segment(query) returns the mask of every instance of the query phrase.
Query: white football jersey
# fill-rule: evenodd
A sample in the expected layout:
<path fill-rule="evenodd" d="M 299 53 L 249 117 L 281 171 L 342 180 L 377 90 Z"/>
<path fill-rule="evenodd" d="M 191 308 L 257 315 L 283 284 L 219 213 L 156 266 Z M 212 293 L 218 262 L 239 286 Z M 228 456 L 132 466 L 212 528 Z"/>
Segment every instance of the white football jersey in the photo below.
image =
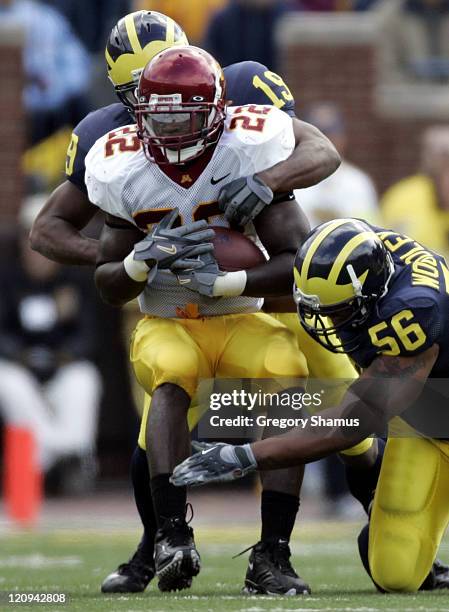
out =
<path fill-rule="evenodd" d="M 262 171 L 287 158 L 293 151 L 295 143 L 291 117 L 273 106 L 248 105 L 228 108 L 224 131 L 208 164 L 196 180 L 189 175 L 189 166 L 163 167 L 166 171 L 146 158 L 134 125 L 117 129 L 100 138 L 87 154 L 85 180 L 90 201 L 107 213 L 127 220 L 146 232 L 174 207 L 178 208 L 182 224 L 206 218 L 211 225 L 230 226 L 218 208 L 217 199 L 221 188 L 232 180 Z M 259 311 L 264 300 L 243 296 L 228 298 L 208 298 L 179 285 L 175 276 L 170 271 L 161 271 L 139 297 L 140 308 L 143 313 L 163 317 L 207 316 Z"/>

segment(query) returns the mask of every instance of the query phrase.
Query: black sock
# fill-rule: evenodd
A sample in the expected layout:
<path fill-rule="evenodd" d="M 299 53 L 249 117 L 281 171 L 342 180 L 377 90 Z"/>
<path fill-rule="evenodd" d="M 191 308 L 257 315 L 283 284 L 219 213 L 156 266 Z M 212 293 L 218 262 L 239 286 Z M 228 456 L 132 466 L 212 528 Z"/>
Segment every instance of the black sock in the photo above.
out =
<path fill-rule="evenodd" d="M 379 476 L 385 447 L 385 441 L 381 438 L 377 438 L 378 450 L 378 455 L 374 464 L 371 468 L 365 469 L 360 469 L 350 466 L 345 466 L 346 476 L 348 487 L 352 495 L 361 503 L 367 514 L 371 503 L 373 499 Z"/>
<path fill-rule="evenodd" d="M 261 540 L 265 542 L 270 541 L 276 541 L 280 539 L 289 541 L 294 526 L 299 505 L 299 497 L 285 493 L 268 490 L 263 490 L 261 498 L 261 507 L 262 527 Z"/>
<path fill-rule="evenodd" d="M 131 461 L 131 478 L 133 487 L 135 503 L 142 523 L 144 528 L 144 533 L 141 541 L 144 551 L 152 557 L 154 549 L 154 539 L 157 528 L 156 518 L 154 512 L 153 503 L 150 485 L 150 478 L 146 452 L 139 447 L 135 448 Z"/>
<path fill-rule="evenodd" d="M 169 478 L 172 474 L 161 474 L 151 479 L 151 488 L 156 519 L 159 528 L 161 527 L 165 519 L 180 515 L 184 516 L 187 496 L 187 491 L 186 487 L 176 487 L 169 482 Z"/>

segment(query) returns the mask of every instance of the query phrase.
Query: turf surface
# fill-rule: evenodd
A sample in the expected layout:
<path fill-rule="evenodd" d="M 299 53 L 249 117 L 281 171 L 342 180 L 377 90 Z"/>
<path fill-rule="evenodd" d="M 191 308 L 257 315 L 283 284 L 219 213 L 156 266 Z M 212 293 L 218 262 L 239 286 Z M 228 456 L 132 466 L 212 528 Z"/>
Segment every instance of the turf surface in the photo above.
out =
<path fill-rule="evenodd" d="M 197 544 L 203 559 L 203 567 L 191 590 L 178 594 L 162 595 L 153 582 L 144 595 L 105 596 L 98 592 L 102 579 L 131 553 L 137 541 L 137 533 L 129 531 L 115 532 L 90 530 L 76 531 L 60 530 L 50 534 L 19 533 L 2 535 L 0 541 L 0 610 L 35 608 L 39 610 L 70 610 L 86 612 L 93 610 L 116 611 L 211 611 L 273 612 L 311 610 L 351 610 L 363 612 L 378 610 L 423 611 L 449 610 L 449 593 L 442 592 L 397 596 L 377 594 L 362 569 L 357 554 L 355 541 L 358 525 L 327 523 L 305 523 L 295 534 L 293 548 L 295 566 L 312 585 L 312 596 L 297 598 L 254 597 L 242 596 L 240 592 L 246 567 L 247 554 L 233 560 L 231 556 L 257 540 L 257 530 L 227 526 L 222 530 L 198 527 L 196 534 Z M 65 604 L 8 604 L 7 593 L 40 593 L 65 592 L 69 601 Z M 447 538 L 439 554 L 444 560 L 449 560 L 449 542 Z"/>

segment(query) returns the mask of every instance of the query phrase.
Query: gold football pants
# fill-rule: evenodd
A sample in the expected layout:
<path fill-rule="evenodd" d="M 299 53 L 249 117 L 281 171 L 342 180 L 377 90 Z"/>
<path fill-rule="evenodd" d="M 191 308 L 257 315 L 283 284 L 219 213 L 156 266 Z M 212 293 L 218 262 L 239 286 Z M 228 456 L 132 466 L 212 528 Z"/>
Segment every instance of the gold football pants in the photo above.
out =
<path fill-rule="evenodd" d="M 224 378 L 306 378 L 308 372 L 305 357 L 298 349 L 295 335 L 276 319 L 264 313 L 219 316 L 196 319 L 169 319 L 146 317 L 139 322 L 134 333 L 131 345 L 131 360 L 137 380 L 149 397 L 156 388 L 165 383 L 180 385 L 192 399 L 201 379 Z M 139 446 L 145 449 L 145 433 L 150 401 L 146 398 L 139 437 Z M 194 428 L 202 413 L 197 407 L 189 411 L 189 427 Z"/>
<path fill-rule="evenodd" d="M 376 492 L 370 521 L 368 558 L 373 579 L 384 590 L 392 592 L 414 592 L 419 588 L 430 571 L 443 535 L 449 521 L 449 442 L 413 437 L 415 438 L 390 438 L 387 442 L 379 481 Z"/>

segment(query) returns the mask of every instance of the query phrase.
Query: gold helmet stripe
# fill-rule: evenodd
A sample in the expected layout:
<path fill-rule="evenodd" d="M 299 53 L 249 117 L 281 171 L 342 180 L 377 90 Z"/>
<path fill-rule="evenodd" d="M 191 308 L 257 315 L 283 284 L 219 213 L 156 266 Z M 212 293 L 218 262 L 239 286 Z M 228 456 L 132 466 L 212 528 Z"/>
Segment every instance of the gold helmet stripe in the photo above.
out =
<path fill-rule="evenodd" d="M 125 21 L 125 25 L 129 40 L 134 53 L 141 53 L 142 49 L 138 39 L 137 33 L 134 21 L 134 17 L 135 13 L 131 13 L 126 15 L 124 19 Z"/>
<path fill-rule="evenodd" d="M 105 49 L 105 56 L 107 64 L 108 69 L 108 73 L 114 64 L 114 62 L 111 57 L 109 53 L 107 46 Z"/>
<path fill-rule="evenodd" d="M 373 238 L 373 232 L 365 231 L 355 236 L 345 245 L 336 258 L 327 280 L 335 285 L 343 267 L 347 262 L 348 257 L 360 244 Z"/>
<path fill-rule="evenodd" d="M 301 269 L 300 274 L 304 279 L 308 279 L 308 273 L 312 258 L 318 248 L 328 235 L 334 230 L 340 226 L 348 222 L 348 219 L 339 219 L 331 222 L 324 228 L 319 232 L 313 241 L 308 249 Z"/>

